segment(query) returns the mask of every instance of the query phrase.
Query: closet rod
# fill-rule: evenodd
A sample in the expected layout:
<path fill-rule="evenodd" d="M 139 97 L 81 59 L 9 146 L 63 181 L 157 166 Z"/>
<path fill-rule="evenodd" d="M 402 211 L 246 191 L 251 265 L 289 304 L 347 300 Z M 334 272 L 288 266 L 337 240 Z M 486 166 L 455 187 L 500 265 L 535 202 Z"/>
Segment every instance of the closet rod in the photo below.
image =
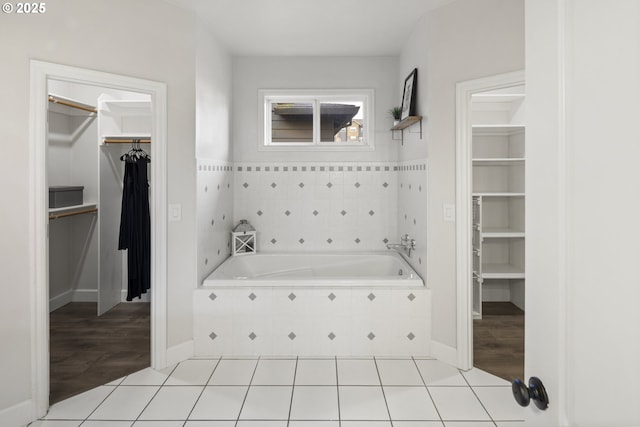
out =
<path fill-rule="evenodd" d="M 138 143 L 151 143 L 151 139 L 149 138 L 104 138 L 104 143 L 106 144 L 117 143 L 122 143 L 131 144 L 135 142 Z"/>
<path fill-rule="evenodd" d="M 72 216 L 89 213 L 96 212 L 99 210 L 96 208 L 91 208 L 91 209 L 69 212 L 57 214 L 53 213 L 49 214 L 49 219 L 52 220 L 65 217 Z"/>
<path fill-rule="evenodd" d="M 97 109 L 93 107 L 82 104 L 69 100 L 61 98 L 51 95 L 49 95 L 48 98 L 49 102 L 58 104 L 77 109 L 93 113 L 97 113 Z"/>

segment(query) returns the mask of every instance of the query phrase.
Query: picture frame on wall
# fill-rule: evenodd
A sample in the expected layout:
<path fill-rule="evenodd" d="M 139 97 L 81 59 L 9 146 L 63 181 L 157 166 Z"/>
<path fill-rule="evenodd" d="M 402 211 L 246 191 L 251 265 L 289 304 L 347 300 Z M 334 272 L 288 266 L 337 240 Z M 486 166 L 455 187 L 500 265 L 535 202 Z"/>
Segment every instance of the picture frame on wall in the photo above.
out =
<path fill-rule="evenodd" d="M 413 68 L 415 69 L 409 74 L 405 80 L 404 87 L 402 103 L 402 109 L 401 120 L 403 120 L 410 116 L 416 115 L 416 99 L 417 77 L 417 68 Z"/>

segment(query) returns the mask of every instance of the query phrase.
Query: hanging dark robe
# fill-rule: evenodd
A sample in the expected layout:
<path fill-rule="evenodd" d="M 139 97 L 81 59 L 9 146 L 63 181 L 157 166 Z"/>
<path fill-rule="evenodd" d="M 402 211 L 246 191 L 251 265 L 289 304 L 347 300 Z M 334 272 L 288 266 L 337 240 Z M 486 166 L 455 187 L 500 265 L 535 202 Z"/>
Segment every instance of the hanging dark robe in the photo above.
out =
<path fill-rule="evenodd" d="M 127 249 L 128 271 L 128 290 L 126 300 L 130 301 L 136 297 L 140 298 L 150 287 L 150 225 L 149 202 L 149 186 L 147 178 L 147 166 L 149 162 L 148 157 L 138 158 L 134 156 L 125 156 L 125 172 L 123 186 L 121 218 L 118 250 Z"/>

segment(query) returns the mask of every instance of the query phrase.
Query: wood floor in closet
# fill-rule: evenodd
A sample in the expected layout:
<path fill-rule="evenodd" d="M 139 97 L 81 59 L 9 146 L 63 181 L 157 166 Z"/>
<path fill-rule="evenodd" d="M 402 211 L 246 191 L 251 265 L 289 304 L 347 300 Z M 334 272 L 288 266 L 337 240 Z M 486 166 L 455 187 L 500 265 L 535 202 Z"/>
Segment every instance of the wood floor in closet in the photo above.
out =
<path fill-rule="evenodd" d="M 474 337 L 474 366 L 507 380 L 511 381 L 517 378 L 524 379 L 524 312 L 509 302 L 483 302 L 483 319 L 473 321 Z"/>
<path fill-rule="evenodd" d="M 54 403 L 150 366 L 150 303 L 121 303 L 98 318 L 96 303 L 83 303 L 75 302 L 66 305 L 50 314 L 50 404 Z"/>

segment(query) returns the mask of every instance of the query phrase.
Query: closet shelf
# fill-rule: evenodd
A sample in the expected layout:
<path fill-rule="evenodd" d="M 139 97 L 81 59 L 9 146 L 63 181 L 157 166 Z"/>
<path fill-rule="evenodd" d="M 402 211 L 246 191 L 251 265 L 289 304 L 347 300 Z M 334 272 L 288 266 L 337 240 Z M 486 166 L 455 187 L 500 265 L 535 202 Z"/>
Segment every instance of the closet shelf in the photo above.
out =
<path fill-rule="evenodd" d="M 483 264 L 482 269 L 482 279 L 525 279 L 525 274 L 524 269 L 510 264 Z"/>
<path fill-rule="evenodd" d="M 96 212 L 98 211 L 96 203 L 86 203 L 81 205 L 76 205 L 58 208 L 50 208 L 48 212 L 49 212 L 49 219 L 52 220 L 65 217 L 89 213 Z"/>
<path fill-rule="evenodd" d="M 48 94 L 48 100 L 50 104 L 49 108 L 52 111 L 68 115 L 83 115 L 96 114 L 97 110 L 95 106 L 88 105 L 71 99 L 52 94 Z"/>
<path fill-rule="evenodd" d="M 525 233 L 524 231 L 508 228 L 493 228 L 483 227 L 481 233 L 483 238 L 525 238 Z"/>
<path fill-rule="evenodd" d="M 479 192 L 477 193 L 473 193 L 472 196 L 493 197 L 524 197 L 526 193 L 520 192 Z"/>
<path fill-rule="evenodd" d="M 103 136 L 103 144 L 130 144 L 135 142 L 142 143 L 151 143 L 151 137 L 148 135 L 129 135 L 125 136 Z"/>
<path fill-rule="evenodd" d="M 473 135 L 503 135 L 507 136 L 517 134 L 525 131 L 525 126 L 520 124 L 489 124 L 485 125 L 472 125 L 472 131 Z"/>
<path fill-rule="evenodd" d="M 516 164 L 524 164 L 525 158 L 473 158 L 472 161 L 474 166 L 508 166 Z"/>

